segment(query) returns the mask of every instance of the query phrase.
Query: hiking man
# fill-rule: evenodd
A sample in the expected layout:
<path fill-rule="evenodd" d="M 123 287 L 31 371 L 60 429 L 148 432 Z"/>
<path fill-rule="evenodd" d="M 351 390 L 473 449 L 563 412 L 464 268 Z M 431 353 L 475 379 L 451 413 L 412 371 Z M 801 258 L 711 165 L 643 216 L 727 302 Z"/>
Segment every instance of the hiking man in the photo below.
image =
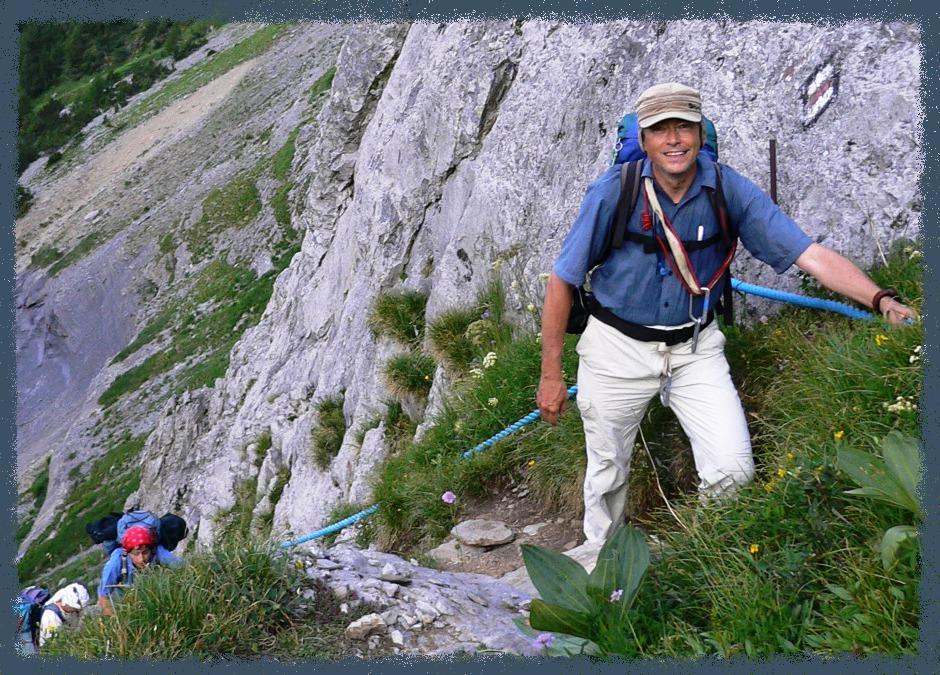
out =
<path fill-rule="evenodd" d="M 98 588 L 98 602 L 104 615 L 111 615 L 113 611 L 112 599 L 123 589 L 133 584 L 135 573 L 151 565 L 180 566 L 183 561 L 158 543 L 156 533 L 148 527 L 136 525 L 127 529 L 123 536 L 120 548 L 114 550 L 103 567 L 101 581 Z"/>
<path fill-rule="evenodd" d="M 78 583 L 72 583 L 62 588 L 53 595 L 43 608 L 39 623 L 38 638 L 38 645 L 41 649 L 58 629 L 64 625 L 69 617 L 77 616 L 84 608 L 90 604 L 90 597 L 86 587 Z"/>
<path fill-rule="evenodd" d="M 708 192 L 722 191 L 728 219 L 749 252 L 781 274 L 794 264 L 826 287 L 882 314 L 892 326 L 917 316 L 890 290 L 882 290 L 849 260 L 810 239 L 760 188 L 728 166 L 719 166 L 700 153 L 705 136 L 700 92 L 676 82 L 652 86 L 641 94 L 636 105 L 640 145 L 648 157 L 641 165 L 639 195 L 626 227 L 627 236 L 621 248 L 612 249 L 590 277 L 596 303 L 576 349 L 579 356 L 577 403 L 584 426 L 587 460 L 584 488 L 586 546 L 600 546 L 622 522 L 634 439 L 649 400 L 659 391 L 665 405 L 672 408 L 689 438 L 699 479 L 699 493 L 707 497 L 728 493 L 752 479 L 754 467 L 746 419 L 723 352 L 725 338 L 713 321 L 712 300 L 720 297 L 727 278 L 718 276 L 734 249 L 719 245 L 723 228 Z M 561 352 L 575 287 L 584 283 L 586 272 L 602 258 L 614 222 L 621 189 L 620 166 L 613 166 L 589 186 L 580 210 L 555 263 L 547 285 L 542 324 L 542 362 L 537 404 L 545 420 L 554 426 L 566 406 L 567 394 L 561 371 Z M 718 281 L 694 297 L 689 289 L 701 279 Z M 680 243 L 716 241 L 714 246 L 703 245 L 686 255 Z M 653 240 L 654 249 L 636 242 Z"/>

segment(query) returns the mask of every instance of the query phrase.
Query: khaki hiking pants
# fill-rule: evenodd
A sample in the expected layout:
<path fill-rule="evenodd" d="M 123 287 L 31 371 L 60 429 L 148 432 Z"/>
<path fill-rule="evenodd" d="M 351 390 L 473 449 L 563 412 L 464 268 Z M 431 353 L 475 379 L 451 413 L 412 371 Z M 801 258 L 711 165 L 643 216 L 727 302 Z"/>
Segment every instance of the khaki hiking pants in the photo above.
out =
<path fill-rule="evenodd" d="M 729 492 L 751 480 L 754 470 L 750 439 L 742 406 L 723 352 L 725 338 L 714 322 L 701 331 L 696 352 L 691 354 L 691 340 L 670 347 L 661 342 L 644 342 L 626 336 L 592 316 L 576 347 L 579 358 L 577 404 L 582 418 L 586 442 L 587 464 L 584 486 L 584 532 L 588 543 L 602 544 L 622 522 L 627 493 L 630 464 L 636 435 L 650 399 L 657 394 L 671 372 L 669 403 L 690 441 L 702 496 L 715 496 Z"/>

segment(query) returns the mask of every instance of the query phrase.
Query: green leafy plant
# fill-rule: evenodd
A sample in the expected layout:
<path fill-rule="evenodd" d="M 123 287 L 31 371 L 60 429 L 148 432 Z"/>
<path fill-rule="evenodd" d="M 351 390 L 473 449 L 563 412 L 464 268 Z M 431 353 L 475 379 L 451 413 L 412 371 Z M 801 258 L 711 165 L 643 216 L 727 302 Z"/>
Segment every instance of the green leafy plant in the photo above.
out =
<path fill-rule="evenodd" d="M 595 567 L 590 574 L 578 563 L 565 555 L 535 545 L 522 545 L 522 552 L 527 571 L 541 598 L 533 599 L 530 608 L 530 624 L 532 628 L 588 640 L 596 645 L 601 653 L 626 653 L 627 636 L 623 629 L 629 622 L 628 614 L 649 563 L 649 549 L 641 532 L 629 526 L 619 528 L 600 550 Z M 580 644 L 578 648 L 594 650 L 588 645 Z"/>
<path fill-rule="evenodd" d="M 872 454 L 852 448 L 841 448 L 838 453 L 838 467 L 862 487 L 847 491 L 848 494 L 864 496 L 902 508 L 913 514 L 918 521 L 923 520 L 924 514 L 917 497 L 917 487 L 921 470 L 921 457 L 917 439 L 893 430 L 884 437 L 881 444 L 883 460 Z M 916 538 L 919 534 L 915 525 L 897 525 L 886 530 L 881 539 L 880 550 L 883 564 L 886 570 L 895 563 L 899 546 L 905 541 Z"/>

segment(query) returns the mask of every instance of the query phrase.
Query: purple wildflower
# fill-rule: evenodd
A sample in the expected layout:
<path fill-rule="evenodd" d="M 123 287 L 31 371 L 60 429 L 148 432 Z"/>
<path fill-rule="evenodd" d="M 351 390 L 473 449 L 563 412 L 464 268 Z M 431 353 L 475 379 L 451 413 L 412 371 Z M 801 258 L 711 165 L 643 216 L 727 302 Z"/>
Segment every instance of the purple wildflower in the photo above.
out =
<path fill-rule="evenodd" d="M 554 635 L 550 633 L 541 633 L 534 639 L 533 643 L 535 647 L 540 648 L 546 648 L 551 646 L 554 641 Z"/>
<path fill-rule="evenodd" d="M 490 319 L 490 313 L 488 309 L 486 311 L 485 309 L 481 316 L 481 319 L 486 320 Z"/>
<path fill-rule="evenodd" d="M 442 501 L 447 504 L 454 504 L 456 501 L 456 496 L 453 492 L 448 490 L 440 497 Z"/>
<path fill-rule="evenodd" d="M 614 603 L 620 601 L 623 595 L 623 589 L 617 589 L 611 593 L 610 598 L 610 602 Z"/>

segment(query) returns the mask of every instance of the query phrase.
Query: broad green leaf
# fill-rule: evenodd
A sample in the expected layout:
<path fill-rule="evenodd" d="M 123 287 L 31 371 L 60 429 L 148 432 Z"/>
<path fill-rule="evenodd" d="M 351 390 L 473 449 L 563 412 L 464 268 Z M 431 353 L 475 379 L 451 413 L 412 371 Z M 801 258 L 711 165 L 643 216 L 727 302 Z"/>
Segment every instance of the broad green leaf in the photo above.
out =
<path fill-rule="evenodd" d="M 564 555 L 539 546 L 524 544 L 521 547 L 524 562 L 530 579 L 538 591 L 542 599 L 573 611 L 589 613 L 592 608 L 586 590 L 588 575 L 584 568 L 574 560 Z"/>
<path fill-rule="evenodd" d="M 615 603 L 615 621 L 622 626 L 638 590 L 640 582 L 649 564 L 649 548 L 641 531 L 628 526 L 622 526 L 615 532 L 600 551 L 596 565 L 589 578 L 587 587 L 589 595 L 603 605 L 610 603 L 610 593 L 621 588 L 623 592 L 620 600 Z"/>
<path fill-rule="evenodd" d="M 843 448 L 838 451 L 838 466 L 866 491 L 862 492 L 848 492 L 852 494 L 860 494 L 891 503 L 906 509 L 910 508 L 911 500 L 907 495 L 904 488 L 888 471 L 883 461 L 871 454 L 851 448 Z"/>
<path fill-rule="evenodd" d="M 907 508 L 920 517 L 923 515 L 917 496 L 917 487 L 921 472 L 921 460 L 918 440 L 894 430 L 887 434 L 882 443 L 883 454 L 886 466 L 904 490 L 909 502 Z"/>
<path fill-rule="evenodd" d="M 890 528 L 883 535 L 880 545 L 880 549 L 883 566 L 887 571 L 894 564 L 899 546 L 905 541 L 918 536 L 918 530 L 912 526 L 901 525 Z"/>
<path fill-rule="evenodd" d="M 539 630 L 557 633 L 563 633 L 580 637 L 589 638 L 593 637 L 592 630 L 592 622 L 589 614 L 572 610 L 535 598 L 531 600 L 529 622 L 532 627 Z"/>

